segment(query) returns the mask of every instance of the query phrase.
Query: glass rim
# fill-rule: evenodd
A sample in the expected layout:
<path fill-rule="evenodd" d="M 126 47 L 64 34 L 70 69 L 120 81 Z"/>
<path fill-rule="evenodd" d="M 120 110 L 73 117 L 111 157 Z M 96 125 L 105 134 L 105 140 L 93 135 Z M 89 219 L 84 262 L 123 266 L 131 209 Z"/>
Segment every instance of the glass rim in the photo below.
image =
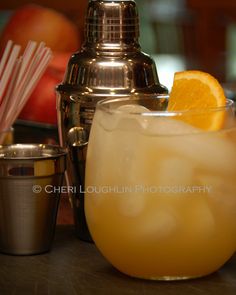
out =
<path fill-rule="evenodd" d="M 4 145 L 4 144 L 0 145 L 0 161 L 7 161 L 5 160 L 12 161 L 25 161 L 25 160 L 29 161 L 33 161 L 49 159 L 54 159 L 62 157 L 67 155 L 67 150 L 64 148 L 58 145 L 49 144 L 25 143 L 19 143 L 15 144 L 8 144 Z"/>
<path fill-rule="evenodd" d="M 96 108 L 100 110 L 104 111 L 108 113 L 121 114 L 125 114 L 147 116 L 170 117 L 174 116 L 191 115 L 201 115 L 207 113 L 212 113 L 229 110 L 235 108 L 235 105 L 233 100 L 226 98 L 226 104 L 222 106 L 216 107 L 205 108 L 197 109 L 191 109 L 174 111 L 162 110 L 139 111 L 126 111 L 108 108 L 108 104 L 113 104 L 119 102 L 129 102 L 143 100 L 143 101 L 148 100 L 155 99 L 153 98 L 166 100 L 169 98 L 169 94 L 157 95 L 146 95 L 141 94 L 136 96 L 134 95 L 109 98 L 104 99 L 97 102 Z"/>

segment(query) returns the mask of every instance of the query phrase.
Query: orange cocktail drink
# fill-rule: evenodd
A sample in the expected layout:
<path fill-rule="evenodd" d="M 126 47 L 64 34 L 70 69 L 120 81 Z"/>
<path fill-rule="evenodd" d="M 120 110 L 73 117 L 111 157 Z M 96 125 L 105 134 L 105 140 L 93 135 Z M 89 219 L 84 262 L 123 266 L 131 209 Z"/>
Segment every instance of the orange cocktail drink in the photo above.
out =
<path fill-rule="evenodd" d="M 166 110 L 166 98 L 151 99 L 143 97 L 130 100 L 122 98 L 100 102 L 97 108 L 90 137 L 87 160 L 85 209 L 88 225 L 93 238 L 99 250 L 118 270 L 131 276 L 150 279 L 183 279 L 197 277 L 209 274 L 220 268 L 233 254 L 236 248 L 236 164 L 236 132 L 232 102 L 228 101 L 219 107 L 181 111 Z M 194 123 L 204 124 L 204 130 Z"/>

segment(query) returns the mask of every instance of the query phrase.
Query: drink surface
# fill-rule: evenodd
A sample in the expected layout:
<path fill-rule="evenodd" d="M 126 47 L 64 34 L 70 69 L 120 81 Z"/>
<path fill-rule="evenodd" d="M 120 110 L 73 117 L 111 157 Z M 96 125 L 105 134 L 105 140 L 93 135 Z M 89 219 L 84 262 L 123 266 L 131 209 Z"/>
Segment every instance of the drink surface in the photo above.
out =
<path fill-rule="evenodd" d="M 202 276 L 213 272 L 220 268 L 233 254 L 236 248 L 236 221 L 235 217 L 236 207 L 236 150 L 235 146 L 236 136 L 236 127 L 220 131 L 204 132 L 181 121 L 170 117 L 141 116 L 116 112 L 107 112 L 97 109 L 90 137 L 89 148 L 87 157 L 85 206 L 88 225 L 93 238 L 97 246 L 103 254 L 116 268 L 125 273 L 136 277 L 158 279 L 177 279 Z"/>

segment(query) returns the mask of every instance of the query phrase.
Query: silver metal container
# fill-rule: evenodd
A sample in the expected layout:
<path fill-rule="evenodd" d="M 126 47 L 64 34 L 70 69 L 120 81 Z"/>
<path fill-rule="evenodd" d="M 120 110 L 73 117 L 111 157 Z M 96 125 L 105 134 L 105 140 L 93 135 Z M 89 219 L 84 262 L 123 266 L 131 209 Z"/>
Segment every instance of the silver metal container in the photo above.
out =
<path fill-rule="evenodd" d="M 58 111 L 59 133 L 60 141 L 62 145 L 69 148 L 69 160 L 67 174 L 68 184 L 77 187 L 76 191 L 71 197 L 74 210 L 74 217 L 77 235 L 83 240 L 91 240 L 86 224 L 84 212 L 84 175 L 87 144 L 96 104 L 99 100 L 113 96 L 127 96 L 134 95 L 149 94 L 153 96 L 158 94 L 167 93 L 167 89 L 164 86 L 160 85 L 154 61 L 146 54 L 141 51 L 139 43 L 139 18 L 135 1 L 104 1 L 94 0 L 89 2 L 86 19 L 85 40 L 81 51 L 75 53 L 71 58 L 68 65 L 64 80 L 57 88 L 58 98 Z"/>
<path fill-rule="evenodd" d="M 42 253 L 50 250 L 54 234 L 60 194 L 60 186 L 62 185 L 64 173 L 66 166 L 66 153 L 64 149 L 55 146 L 45 145 L 18 144 L 16 145 L 0 146 L 0 251 L 4 253 L 18 255 L 29 255 Z"/>

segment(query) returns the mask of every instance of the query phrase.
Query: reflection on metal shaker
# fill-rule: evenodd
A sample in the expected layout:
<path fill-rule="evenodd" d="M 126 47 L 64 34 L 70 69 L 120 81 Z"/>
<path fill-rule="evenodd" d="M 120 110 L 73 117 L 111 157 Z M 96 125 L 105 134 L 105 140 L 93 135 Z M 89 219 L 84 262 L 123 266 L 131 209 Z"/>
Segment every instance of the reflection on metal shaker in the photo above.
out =
<path fill-rule="evenodd" d="M 77 235 L 83 240 L 92 241 L 87 227 L 84 212 L 84 196 L 81 188 L 84 188 L 84 177 L 86 158 L 86 149 L 91 126 L 96 104 L 99 100 L 111 97 L 125 97 L 138 94 L 153 95 L 166 93 L 167 89 L 164 86 L 160 85 L 154 61 L 147 55 L 142 52 L 139 43 L 139 18 L 135 1 L 121 1 L 115 0 L 111 1 L 91 0 L 88 5 L 85 28 L 85 41 L 82 47 L 81 51 L 75 53 L 69 61 L 64 81 L 57 87 L 58 101 L 58 111 L 59 133 L 61 144 L 69 149 L 69 160 L 67 172 L 68 184 L 79 188 L 71 195 L 74 212 L 74 216 Z"/>

